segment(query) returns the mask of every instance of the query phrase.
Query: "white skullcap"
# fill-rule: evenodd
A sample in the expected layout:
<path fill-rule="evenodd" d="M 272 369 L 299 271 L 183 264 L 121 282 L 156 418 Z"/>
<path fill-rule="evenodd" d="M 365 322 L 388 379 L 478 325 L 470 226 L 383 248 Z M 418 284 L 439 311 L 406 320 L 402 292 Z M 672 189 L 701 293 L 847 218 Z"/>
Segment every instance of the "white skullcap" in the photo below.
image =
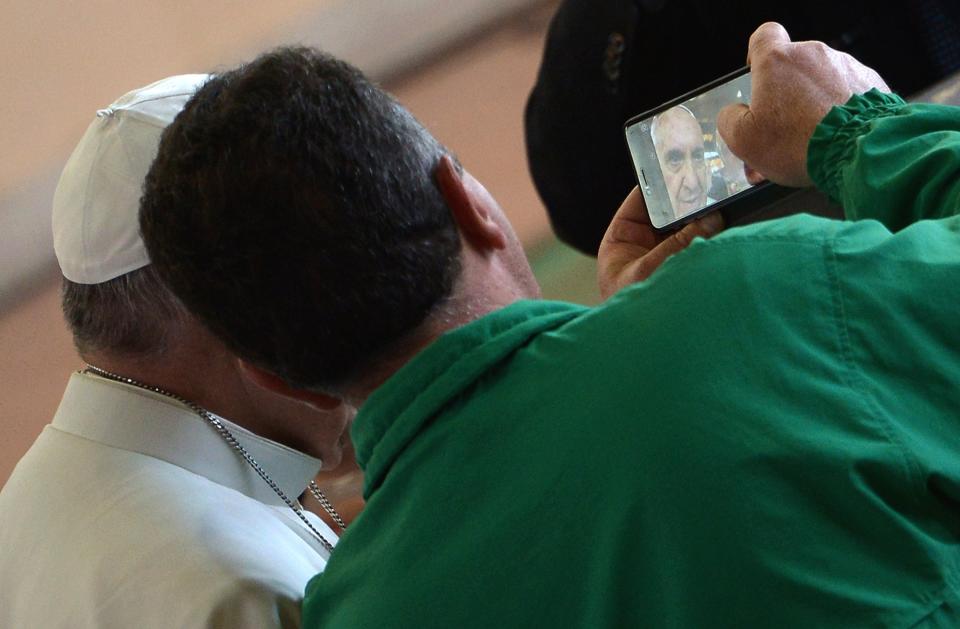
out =
<path fill-rule="evenodd" d="M 138 220 L 139 204 L 144 180 L 156 155 L 162 131 L 178 114 L 192 95 L 210 76 L 203 73 L 170 77 L 126 94 L 107 108 L 99 111 L 66 164 L 54 194 L 52 219 L 55 253 L 64 276 L 75 283 L 88 284 L 102 283 L 149 264 L 148 254 L 140 236 Z"/>

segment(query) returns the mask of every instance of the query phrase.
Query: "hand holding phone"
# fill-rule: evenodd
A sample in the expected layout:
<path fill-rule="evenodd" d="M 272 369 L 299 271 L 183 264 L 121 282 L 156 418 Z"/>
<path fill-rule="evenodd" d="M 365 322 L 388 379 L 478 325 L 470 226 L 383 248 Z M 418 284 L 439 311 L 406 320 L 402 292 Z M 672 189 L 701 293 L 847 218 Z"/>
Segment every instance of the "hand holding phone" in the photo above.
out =
<path fill-rule="evenodd" d="M 634 188 L 615 214 L 601 242 L 598 253 L 597 276 L 601 298 L 605 299 L 628 285 L 647 279 L 667 258 L 685 248 L 697 237 L 708 238 L 717 233 L 724 227 L 724 221 L 720 213 L 712 213 L 687 224 L 681 229 L 668 234 L 658 233 L 651 225 L 648 212 L 639 189 Z"/>
<path fill-rule="evenodd" d="M 744 68 L 652 110 L 628 120 L 624 127 L 627 143 L 636 170 L 638 183 L 648 210 L 652 227 L 659 231 L 671 231 L 702 214 L 731 204 L 770 186 L 757 172 L 747 167 L 727 146 L 716 132 L 716 115 L 728 103 L 749 103 L 751 96 L 751 76 L 748 68 Z"/>
<path fill-rule="evenodd" d="M 752 96 L 751 101 L 731 104 L 721 110 L 717 118 L 719 133 L 735 154 L 774 182 L 787 186 L 802 187 L 811 185 L 806 163 L 807 146 L 815 128 L 834 105 L 842 105 L 855 93 L 864 93 L 873 88 L 890 91 L 878 74 L 849 55 L 832 49 L 820 42 L 792 42 L 786 30 L 777 23 L 769 22 L 760 26 L 750 38 L 748 60 L 752 73 Z"/>

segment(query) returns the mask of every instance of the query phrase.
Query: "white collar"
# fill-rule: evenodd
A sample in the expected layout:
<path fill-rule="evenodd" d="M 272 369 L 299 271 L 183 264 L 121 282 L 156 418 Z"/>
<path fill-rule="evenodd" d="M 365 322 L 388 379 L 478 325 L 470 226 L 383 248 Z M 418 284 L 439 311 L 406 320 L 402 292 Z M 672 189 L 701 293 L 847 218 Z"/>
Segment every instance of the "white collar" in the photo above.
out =
<path fill-rule="evenodd" d="M 281 506 L 285 505 L 276 494 L 208 422 L 187 407 L 165 396 L 133 386 L 104 379 L 91 374 L 75 373 L 71 377 L 52 423 L 55 428 L 106 445 L 155 457 L 190 471 L 266 504 Z M 288 497 L 293 501 L 302 493 L 321 467 L 320 460 L 260 436 L 217 416 Z"/>

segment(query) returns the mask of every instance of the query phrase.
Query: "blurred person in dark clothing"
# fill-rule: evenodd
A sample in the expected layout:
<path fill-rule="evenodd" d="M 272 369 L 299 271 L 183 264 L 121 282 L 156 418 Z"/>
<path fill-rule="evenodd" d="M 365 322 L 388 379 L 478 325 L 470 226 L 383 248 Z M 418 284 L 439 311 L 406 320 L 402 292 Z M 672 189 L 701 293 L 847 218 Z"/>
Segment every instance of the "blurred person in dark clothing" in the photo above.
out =
<path fill-rule="evenodd" d="M 759 23 L 770 20 L 783 24 L 796 40 L 818 39 L 876 69 L 895 92 L 910 95 L 960 69 L 960 4 L 943 0 L 924 0 L 885 9 L 864 0 L 840 3 L 821 0 L 779 4 L 755 0 L 721 3 L 692 0 L 564 0 L 551 24 L 539 77 L 528 102 L 525 119 L 528 157 L 533 178 L 558 237 L 586 254 L 594 255 L 615 211 L 636 181 L 623 140 L 622 125 L 627 118 L 659 105 L 744 65 L 743 44 Z"/>

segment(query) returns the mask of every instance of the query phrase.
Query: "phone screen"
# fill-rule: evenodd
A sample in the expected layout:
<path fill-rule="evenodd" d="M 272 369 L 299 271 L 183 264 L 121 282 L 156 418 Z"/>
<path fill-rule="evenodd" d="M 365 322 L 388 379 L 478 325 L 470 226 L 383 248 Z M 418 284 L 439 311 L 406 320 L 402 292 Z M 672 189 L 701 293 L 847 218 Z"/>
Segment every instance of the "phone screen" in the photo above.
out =
<path fill-rule="evenodd" d="M 756 180 L 757 175 L 748 171 L 742 161 L 732 154 L 717 132 L 717 113 L 726 105 L 737 102 L 750 103 L 751 79 L 749 71 L 745 69 L 688 95 L 628 121 L 625 127 L 627 142 L 652 224 L 656 229 L 664 229 L 703 213 L 753 187 L 747 177 Z"/>

